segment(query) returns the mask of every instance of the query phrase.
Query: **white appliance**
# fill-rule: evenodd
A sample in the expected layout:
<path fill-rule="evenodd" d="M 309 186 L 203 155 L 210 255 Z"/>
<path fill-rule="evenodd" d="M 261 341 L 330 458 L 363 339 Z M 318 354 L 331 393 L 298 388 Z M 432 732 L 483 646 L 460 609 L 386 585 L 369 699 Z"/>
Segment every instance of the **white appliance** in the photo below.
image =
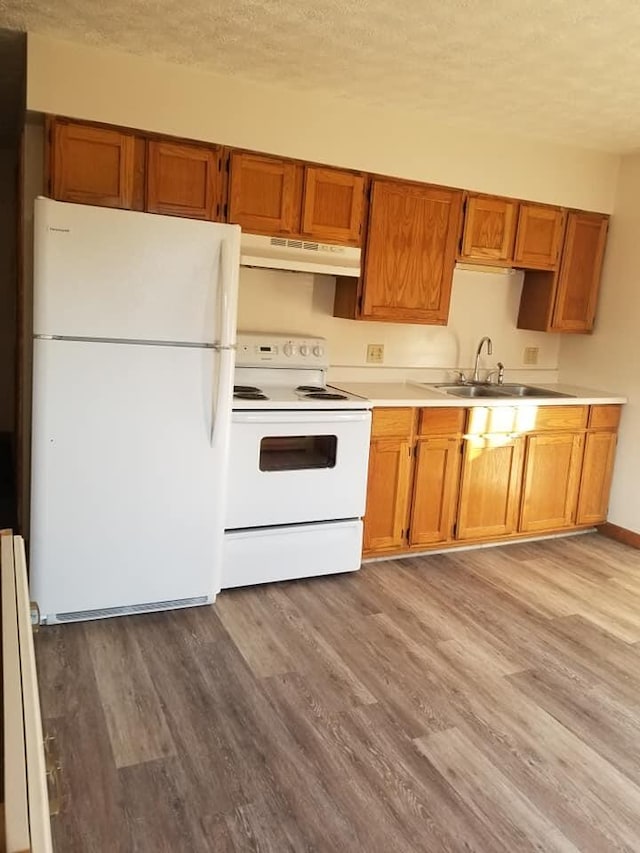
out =
<path fill-rule="evenodd" d="M 316 241 L 263 236 L 243 233 L 241 239 L 241 251 L 240 264 L 244 266 L 344 276 L 359 277 L 361 264 L 361 248 L 314 242 Z"/>
<path fill-rule="evenodd" d="M 358 570 L 361 564 L 362 522 L 365 506 L 371 419 L 370 402 L 324 385 L 328 363 L 326 342 L 319 338 L 239 332 L 231 430 L 230 477 L 224 541 L 223 588 Z"/>
<path fill-rule="evenodd" d="M 240 229 L 235 226 L 55 202 L 40 197 L 35 204 L 34 338 L 31 529 L 31 587 L 45 623 L 54 623 L 211 603 L 220 586 L 234 355 Z"/>

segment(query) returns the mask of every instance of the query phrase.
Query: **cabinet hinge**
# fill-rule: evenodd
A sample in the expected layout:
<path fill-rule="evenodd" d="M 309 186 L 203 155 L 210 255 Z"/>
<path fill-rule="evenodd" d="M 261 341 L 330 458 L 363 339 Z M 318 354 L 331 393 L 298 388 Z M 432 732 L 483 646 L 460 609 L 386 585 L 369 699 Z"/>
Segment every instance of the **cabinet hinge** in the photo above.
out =
<path fill-rule="evenodd" d="M 228 219 L 228 204 L 226 201 L 223 208 L 223 217 L 226 222 Z"/>
<path fill-rule="evenodd" d="M 227 173 L 231 172 L 230 171 L 230 166 L 231 158 L 229 155 L 226 159 L 225 168 Z"/>
<path fill-rule="evenodd" d="M 407 528 L 406 533 L 405 531 L 406 539 L 409 540 L 410 538 L 410 528 L 411 527 Z"/>
<path fill-rule="evenodd" d="M 458 527 L 457 522 L 453 524 L 452 531 L 452 538 L 455 538 L 457 535 L 457 529 Z"/>
<path fill-rule="evenodd" d="M 363 297 L 362 293 L 360 293 L 357 298 L 357 311 L 360 316 L 362 314 L 363 306 Z"/>

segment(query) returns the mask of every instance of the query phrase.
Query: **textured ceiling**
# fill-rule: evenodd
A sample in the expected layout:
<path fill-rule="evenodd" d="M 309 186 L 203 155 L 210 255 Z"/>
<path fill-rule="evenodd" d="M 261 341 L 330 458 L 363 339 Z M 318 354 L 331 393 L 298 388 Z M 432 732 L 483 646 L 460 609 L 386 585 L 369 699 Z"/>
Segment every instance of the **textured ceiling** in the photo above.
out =
<path fill-rule="evenodd" d="M 322 91 L 376 105 L 392 105 L 419 110 L 450 123 L 528 135 L 595 148 L 626 151 L 640 147 L 640 2 L 633 0 L 396 0 L 129 0 L 0 0 L 0 26 L 33 31 L 148 55 L 261 82 L 281 84 L 309 91 Z"/>

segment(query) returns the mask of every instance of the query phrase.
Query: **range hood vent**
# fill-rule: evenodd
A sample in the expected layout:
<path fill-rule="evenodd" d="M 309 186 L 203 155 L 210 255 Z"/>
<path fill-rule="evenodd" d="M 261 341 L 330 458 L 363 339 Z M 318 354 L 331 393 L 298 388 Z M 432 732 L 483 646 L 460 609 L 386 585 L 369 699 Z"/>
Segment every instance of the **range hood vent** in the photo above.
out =
<path fill-rule="evenodd" d="M 241 237 L 241 251 L 240 264 L 243 266 L 316 273 L 338 276 L 349 276 L 358 277 L 360 273 L 361 250 L 356 248 L 296 239 L 260 236 L 243 233 Z"/>

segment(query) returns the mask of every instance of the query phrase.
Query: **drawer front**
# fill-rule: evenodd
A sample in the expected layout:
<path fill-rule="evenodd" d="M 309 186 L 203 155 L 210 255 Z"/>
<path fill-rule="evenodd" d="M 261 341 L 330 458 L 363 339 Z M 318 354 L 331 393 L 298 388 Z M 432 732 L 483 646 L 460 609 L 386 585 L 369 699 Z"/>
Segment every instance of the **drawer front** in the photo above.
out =
<path fill-rule="evenodd" d="M 452 408 L 424 408 L 419 411 L 419 436 L 440 435 L 447 435 L 458 434 L 462 432 L 464 426 L 465 414 L 465 409 L 458 407 Z"/>
<path fill-rule="evenodd" d="M 588 406 L 539 406 L 536 412 L 534 422 L 531 427 L 531 431 L 550 431 L 577 430 L 585 428 L 587 423 L 588 410 Z"/>
<path fill-rule="evenodd" d="M 621 418 L 621 405 L 609 404 L 607 405 L 597 405 L 591 406 L 588 427 L 595 429 L 617 429 Z"/>
<path fill-rule="evenodd" d="M 408 436 L 412 435 L 414 429 L 415 409 L 412 408 L 394 407 L 388 408 L 374 408 L 372 415 L 372 429 L 371 434 L 373 438 L 397 436 Z"/>

